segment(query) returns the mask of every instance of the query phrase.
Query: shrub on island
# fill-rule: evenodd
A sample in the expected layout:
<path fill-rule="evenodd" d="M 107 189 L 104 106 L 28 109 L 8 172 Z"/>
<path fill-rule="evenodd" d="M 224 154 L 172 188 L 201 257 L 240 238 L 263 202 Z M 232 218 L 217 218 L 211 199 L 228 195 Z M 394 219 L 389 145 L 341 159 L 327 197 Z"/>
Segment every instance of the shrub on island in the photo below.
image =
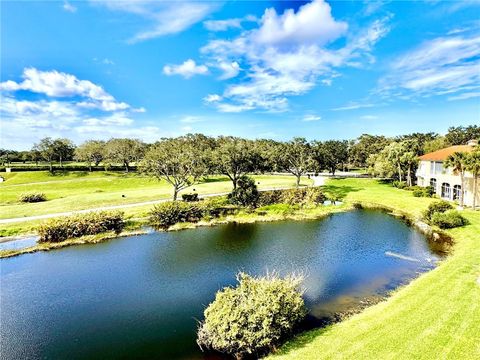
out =
<path fill-rule="evenodd" d="M 94 235 L 110 231 L 114 231 L 116 235 L 122 231 L 125 225 L 124 217 L 122 212 L 112 212 L 102 211 L 100 212 L 93 212 L 51 219 L 42 224 L 38 228 L 39 242 L 61 242 L 72 238 L 76 238 L 87 235 Z"/>
<path fill-rule="evenodd" d="M 238 286 L 234 288 L 227 287 L 217 292 L 215 299 L 206 309 L 204 313 L 205 318 L 199 327 L 197 335 L 197 342 L 201 349 L 208 349 L 235 356 L 237 359 L 254 355 L 257 358 L 272 349 L 286 338 L 302 320 L 307 313 L 300 288 L 303 277 L 293 275 L 283 278 L 273 275 L 262 277 L 253 277 L 243 273 L 237 274 Z"/>
<path fill-rule="evenodd" d="M 237 185 L 228 196 L 228 200 L 229 200 L 231 204 L 237 205 L 245 207 L 256 207 L 259 197 L 259 193 L 256 185 L 254 179 L 245 175 L 240 177 L 237 181 Z"/>
<path fill-rule="evenodd" d="M 30 203 L 43 202 L 47 200 L 46 195 L 43 193 L 24 193 L 19 196 L 19 201 L 25 203 Z"/>
<path fill-rule="evenodd" d="M 320 187 L 309 187 L 307 188 L 300 188 L 280 190 L 273 190 L 261 192 L 259 198 L 258 204 L 261 206 L 276 204 L 280 204 L 280 203 L 292 205 L 299 205 L 301 206 L 309 204 L 315 204 L 315 205 L 323 203 L 326 199 L 326 198 Z"/>

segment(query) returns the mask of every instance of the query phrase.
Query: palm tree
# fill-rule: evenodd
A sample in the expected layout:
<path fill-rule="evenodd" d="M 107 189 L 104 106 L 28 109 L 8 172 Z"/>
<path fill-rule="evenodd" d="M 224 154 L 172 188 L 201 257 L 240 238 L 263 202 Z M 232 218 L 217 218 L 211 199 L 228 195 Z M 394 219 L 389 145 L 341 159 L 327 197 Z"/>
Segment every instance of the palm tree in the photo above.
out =
<path fill-rule="evenodd" d="M 407 168 L 407 173 L 406 175 L 407 179 L 407 183 L 408 187 L 413 185 L 412 180 L 412 171 L 413 167 L 417 164 L 418 160 L 418 158 L 414 152 L 405 152 L 401 157 L 401 161 Z"/>
<path fill-rule="evenodd" d="M 463 152 L 455 152 L 447 158 L 444 164 L 445 168 L 452 168 L 454 174 L 459 174 L 461 182 L 460 201 L 460 206 L 463 207 L 464 203 L 464 192 L 465 184 L 464 179 L 466 168 L 465 169 L 466 164 L 467 154 Z"/>
<path fill-rule="evenodd" d="M 476 199 L 478 191 L 478 179 L 480 176 L 480 147 L 476 147 L 473 152 L 468 155 L 467 157 L 465 166 L 467 171 L 469 171 L 473 176 L 474 182 L 473 201 L 473 210 L 476 210 Z"/>

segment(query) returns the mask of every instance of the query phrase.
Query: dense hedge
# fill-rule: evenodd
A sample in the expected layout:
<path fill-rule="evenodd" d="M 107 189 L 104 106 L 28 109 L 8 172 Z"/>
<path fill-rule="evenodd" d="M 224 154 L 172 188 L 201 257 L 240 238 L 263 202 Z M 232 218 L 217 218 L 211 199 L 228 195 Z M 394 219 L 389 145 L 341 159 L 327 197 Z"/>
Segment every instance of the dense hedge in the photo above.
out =
<path fill-rule="evenodd" d="M 236 212 L 238 208 L 228 204 L 225 198 L 219 197 L 197 202 L 187 202 L 171 201 L 158 204 L 154 206 L 150 213 L 149 222 L 153 227 L 165 230 L 179 222 L 197 222 L 203 219 L 207 220 L 225 215 L 232 214 Z"/>
<path fill-rule="evenodd" d="M 200 325 L 197 336 L 197 342 L 202 349 L 209 349 L 235 356 L 237 359 L 253 355 L 257 358 L 273 348 L 286 338 L 307 313 L 299 286 L 302 281 L 301 277 L 291 276 L 282 279 L 277 276 L 254 277 L 241 273 L 236 277 L 239 283 L 236 288 L 227 287 L 217 292 L 215 299 L 206 309 L 204 313 L 205 319 Z"/>
<path fill-rule="evenodd" d="M 194 202 L 199 200 L 198 194 L 196 193 L 190 193 L 186 194 L 182 194 L 182 200 L 188 202 Z"/>
<path fill-rule="evenodd" d="M 47 221 L 39 226 L 38 231 L 39 237 L 39 242 L 60 242 L 71 238 L 75 238 L 87 235 L 93 235 L 105 232 L 113 231 L 118 235 L 123 229 L 125 224 L 122 212 L 109 212 L 103 211 L 101 212 L 93 212 L 65 217 L 55 218 Z"/>
<path fill-rule="evenodd" d="M 20 194 L 19 199 L 20 202 L 26 203 L 30 203 L 43 202 L 47 200 L 46 195 L 43 193 L 22 193 L 24 194 Z"/>
<path fill-rule="evenodd" d="M 258 201 L 258 205 L 262 206 L 282 203 L 284 204 L 295 205 L 318 204 L 322 204 L 326 199 L 326 198 L 320 187 L 310 187 L 306 188 L 302 188 L 279 190 L 274 190 L 261 192 Z"/>

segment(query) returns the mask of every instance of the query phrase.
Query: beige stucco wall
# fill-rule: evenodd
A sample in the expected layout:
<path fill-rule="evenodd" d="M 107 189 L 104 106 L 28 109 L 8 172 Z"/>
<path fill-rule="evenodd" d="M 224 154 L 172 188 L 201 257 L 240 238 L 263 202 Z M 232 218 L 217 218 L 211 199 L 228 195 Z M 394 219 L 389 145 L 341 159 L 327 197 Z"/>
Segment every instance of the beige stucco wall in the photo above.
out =
<path fill-rule="evenodd" d="M 450 197 L 446 200 L 453 200 L 453 188 L 456 184 L 461 186 L 460 176 L 454 174 L 450 169 L 439 171 L 432 171 L 431 161 L 420 161 L 418 170 L 416 174 L 417 178 L 417 185 L 424 187 L 430 186 L 430 181 L 432 178 L 436 179 L 436 188 L 435 190 L 437 195 L 441 196 L 442 184 L 446 183 L 450 185 L 451 189 Z M 465 183 L 464 204 L 467 206 L 472 206 L 473 204 L 474 189 L 473 182 L 473 177 L 468 171 L 465 175 Z M 480 192 L 477 188 L 476 201 L 477 205 L 480 205 Z"/>

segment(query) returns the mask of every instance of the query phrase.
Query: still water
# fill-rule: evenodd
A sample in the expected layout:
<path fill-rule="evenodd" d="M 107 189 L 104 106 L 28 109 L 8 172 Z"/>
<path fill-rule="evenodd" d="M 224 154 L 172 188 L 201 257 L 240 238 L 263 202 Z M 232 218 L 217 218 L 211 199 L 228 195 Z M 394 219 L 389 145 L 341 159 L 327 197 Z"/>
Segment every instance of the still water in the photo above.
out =
<path fill-rule="evenodd" d="M 79 246 L 48 252 L 42 252 L 1 260 L 1 305 L 0 350 L 2 359 L 179 359 L 204 358 L 195 343 L 195 332 L 205 306 L 213 300 L 215 292 L 225 286 L 234 284 L 236 271 L 243 270 L 253 275 L 275 270 L 281 273 L 302 271 L 305 275 L 305 299 L 312 319 L 321 319 L 356 306 L 364 298 L 384 294 L 417 275 L 432 268 L 439 257 L 429 246 L 424 236 L 401 221 L 381 212 L 364 210 L 333 214 L 319 221 L 236 224 L 122 238 L 99 244 Z"/>

